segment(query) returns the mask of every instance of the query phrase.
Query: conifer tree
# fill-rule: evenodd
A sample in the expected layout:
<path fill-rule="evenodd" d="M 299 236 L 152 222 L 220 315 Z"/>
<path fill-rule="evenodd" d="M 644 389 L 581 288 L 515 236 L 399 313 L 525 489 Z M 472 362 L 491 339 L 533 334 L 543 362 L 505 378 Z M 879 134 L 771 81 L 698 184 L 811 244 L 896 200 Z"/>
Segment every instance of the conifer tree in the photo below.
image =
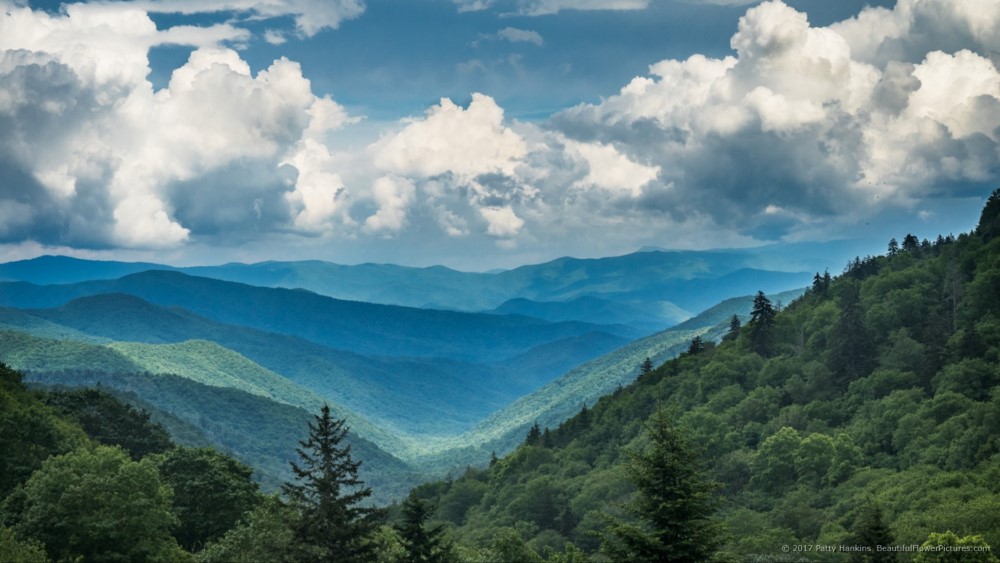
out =
<path fill-rule="evenodd" d="M 860 516 L 854 527 L 853 541 L 855 545 L 869 547 L 870 551 L 856 554 L 851 561 L 870 562 L 890 562 L 896 560 L 895 552 L 878 550 L 878 546 L 889 546 L 894 545 L 894 537 L 885 519 L 880 505 L 875 500 L 869 500 L 864 507 Z"/>
<path fill-rule="evenodd" d="M 652 360 L 647 356 L 640 367 L 640 377 L 646 376 L 650 373 L 655 370 Z"/>
<path fill-rule="evenodd" d="M 705 347 L 701 336 L 695 336 L 692 340 L 689 346 L 687 353 L 690 355 L 696 355 L 704 351 Z"/>
<path fill-rule="evenodd" d="M 864 321 L 864 316 L 857 283 L 845 285 L 840 304 L 841 314 L 831 333 L 830 354 L 831 370 L 838 375 L 841 383 L 846 383 L 867 375 L 872 369 L 875 358 L 875 348 Z"/>
<path fill-rule="evenodd" d="M 728 341 L 738 339 L 741 328 L 741 322 L 738 315 L 734 314 L 730 320 L 729 330 L 725 336 L 723 337 L 723 341 Z"/>
<path fill-rule="evenodd" d="M 899 244 L 895 238 L 891 238 L 888 244 L 887 251 L 887 256 L 891 258 L 897 256 L 899 253 Z"/>
<path fill-rule="evenodd" d="M 715 495 L 717 484 L 704 479 L 696 451 L 681 431 L 661 407 L 646 427 L 651 443 L 645 451 L 631 452 L 627 471 L 638 492 L 637 497 L 625 508 L 641 520 L 641 524 L 613 522 L 601 548 L 615 561 L 650 561 L 699 562 L 711 559 L 721 542 L 719 523 L 712 518 L 717 502 Z"/>
<path fill-rule="evenodd" d="M 444 537 L 444 530 L 443 526 L 428 527 L 427 522 L 431 514 L 432 510 L 427 504 L 412 493 L 402 504 L 402 509 L 404 518 L 402 524 L 395 526 L 400 535 L 406 554 L 402 560 L 408 563 L 433 563 L 453 560 L 451 546 Z"/>
<path fill-rule="evenodd" d="M 763 292 L 759 291 L 754 300 L 749 327 L 751 350 L 764 357 L 770 357 L 774 352 L 774 321 L 777 313 L 769 300 Z"/>
<path fill-rule="evenodd" d="M 537 422 L 530 428 L 525 440 L 525 445 L 533 446 L 540 445 L 541 439 L 541 430 Z"/>
<path fill-rule="evenodd" d="M 981 237 L 984 242 L 988 242 L 1000 232 L 1000 187 L 991 193 L 984 207 L 978 224 L 975 233 Z"/>
<path fill-rule="evenodd" d="M 310 423 L 308 440 L 301 441 L 297 453 L 301 464 L 290 463 L 297 483 L 285 483 L 283 490 L 290 502 L 300 513 L 294 525 L 295 537 L 302 550 L 298 558 L 309 561 L 324 561 L 363 562 L 372 560 L 374 550 L 373 535 L 383 517 L 383 511 L 360 504 L 373 493 L 357 476 L 361 462 L 352 460 L 350 452 L 351 447 L 342 443 L 348 431 L 345 420 L 332 418 L 328 404 L 324 405 L 314 423 Z"/>

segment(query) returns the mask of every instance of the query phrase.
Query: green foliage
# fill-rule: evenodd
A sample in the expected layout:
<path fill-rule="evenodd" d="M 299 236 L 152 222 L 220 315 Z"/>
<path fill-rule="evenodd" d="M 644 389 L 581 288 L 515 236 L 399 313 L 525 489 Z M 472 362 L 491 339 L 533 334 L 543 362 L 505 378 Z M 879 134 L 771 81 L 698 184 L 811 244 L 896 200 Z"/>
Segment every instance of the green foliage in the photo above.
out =
<path fill-rule="evenodd" d="M 19 484 L 23 483 L 49 456 L 67 452 L 86 443 L 87 439 L 83 431 L 63 418 L 53 409 L 44 405 L 23 386 L 21 374 L 0 363 L 0 449 L 3 453 L 0 457 L 0 499 L 4 498 Z"/>
<path fill-rule="evenodd" d="M 975 233 L 987 242 L 996 237 L 1000 232 L 1000 187 L 992 192 L 987 201 L 982 212 Z"/>
<path fill-rule="evenodd" d="M 295 513 L 276 497 L 267 497 L 245 517 L 245 522 L 236 526 L 219 539 L 209 544 L 197 554 L 197 561 L 204 563 L 258 563 L 264 561 L 278 563 L 283 563 L 295 561 L 294 533 L 291 526 Z"/>
<path fill-rule="evenodd" d="M 895 545 L 895 539 L 886 520 L 881 506 L 875 500 L 869 500 L 864 507 L 862 512 L 855 524 L 852 537 L 853 545 L 866 547 L 867 551 L 854 556 L 854 560 L 869 562 L 890 562 L 896 560 L 896 552 L 883 550 Z"/>
<path fill-rule="evenodd" d="M 258 486 L 251 478 L 252 468 L 209 448 L 176 448 L 166 453 L 152 458 L 163 480 L 173 491 L 172 509 L 179 521 L 173 533 L 179 544 L 190 552 L 198 551 L 208 542 L 220 537 L 241 520 L 244 514 L 252 509 L 259 501 Z"/>
<path fill-rule="evenodd" d="M 42 545 L 38 542 L 34 540 L 23 540 L 18 538 L 13 531 L 3 526 L 0 526 L 0 561 L 15 563 L 47 563 L 49 560 Z"/>
<path fill-rule="evenodd" d="M 950 530 L 943 533 L 932 533 L 922 545 L 921 550 L 914 559 L 914 563 L 963 563 L 967 562 L 980 563 L 995 563 L 999 559 L 990 552 L 990 545 L 979 536 L 971 536 L 959 537 Z"/>
<path fill-rule="evenodd" d="M 335 557 L 340 561 L 369 561 L 375 549 L 373 538 L 383 516 L 383 511 L 360 504 L 371 495 L 371 489 L 358 479 L 358 469 L 361 463 L 351 459 L 350 446 L 341 445 L 348 431 L 344 420 L 332 418 L 329 407 L 325 404 L 313 423 L 308 423 L 309 435 L 297 451 L 300 463 L 290 463 L 297 483 L 286 483 L 283 489 L 293 507 L 299 512 L 293 527 L 298 546 L 304 559 L 322 561 Z"/>
<path fill-rule="evenodd" d="M 522 445 L 484 470 L 471 470 L 453 480 L 421 486 L 416 493 L 439 506 L 431 521 L 453 523 L 458 553 L 471 560 L 487 560 L 497 537 L 522 558 L 559 552 L 566 541 L 591 556 L 600 558 L 598 535 L 609 533 L 607 514 L 642 539 L 652 528 L 621 507 L 638 492 L 628 477 L 628 452 L 648 446 L 643 430 L 662 401 L 676 409 L 679 429 L 707 453 L 704 477 L 720 482 L 723 501 L 713 516 L 726 524 L 719 558 L 735 560 L 774 560 L 784 545 L 880 545 L 891 537 L 896 545 L 920 545 L 934 532 L 950 529 L 960 536 L 979 536 L 992 545 L 1000 544 L 1000 385 L 997 366 L 1000 361 L 1000 243 L 962 234 L 927 246 L 911 237 L 895 257 L 867 257 L 851 263 L 846 275 L 824 281 L 773 316 L 771 354 L 754 354 L 750 321 L 737 336 L 696 354 L 685 354 L 594 401 L 562 423 L 537 416 L 524 421 L 517 435 L 519 443 L 534 420 L 550 428 L 551 447 Z M 824 553 L 797 553 L 796 559 L 826 561 Z M 634 356 L 632 373 L 648 354 Z M 713 334 L 725 334 L 725 324 Z"/>
<path fill-rule="evenodd" d="M 106 392 L 96 389 L 50 391 L 45 394 L 43 400 L 65 415 L 77 421 L 90 438 L 102 444 L 121 447 L 128 452 L 133 460 L 138 460 L 149 454 L 163 452 L 174 447 L 169 435 L 161 426 L 150 421 L 150 416 L 148 412 L 137 410 Z"/>
<path fill-rule="evenodd" d="M 396 528 L 405 552 L 400 560 L 410 563 L 439 563 L 454 560 L 451 546 L 444 537 L 444 528 L 440 526 L 428 527 L 427 522 L 432 511 L 426 503 L 412 494 L 402 503 L 403 520 Z"/>
<path fill-rule="evenodd" d="M 712 557 L 721 542 L 719 525 L 712 518 L 716 504 L 713 494 L 718 485 L 703 479 L 693 447 L 661 408 L 646 429 L 650 444 L 644 451 L 630 453 L 627 469 L 630 479 L 637 488 L 637 497 L 627 505 L 627 511 L 642 520 L 640 524 L 616 523 L 610 527 L 602 548 L 615 560 L 669 561 L 688 562 L 704 561 Z"/>
<path fill-rule="evenodd" d="M 776 312 L 770 301 L 761 290 L 754 299 L 750 321 L 748 325 L 751 350 L 764 357 L 768 357 L 774 353 L 775 344 L 774 327 Z"/>
<path fill-rule="evenodd" d="M 4 523 L 20 536 L 33 538 L 42 543 L 51 558 L 72 560 L 78 557 L 88 561 L 130 560 L 183 560 L 183 553 L 169 532 L 178 521 L 171 511 L 171 489 L 162 482 L 154 465 L 148 460 L 134 462 L 122 449 L 100 446 L 91 450 L 83 449 L 50 458 L 18 489 L 5 500 L 2 509 Z"/>

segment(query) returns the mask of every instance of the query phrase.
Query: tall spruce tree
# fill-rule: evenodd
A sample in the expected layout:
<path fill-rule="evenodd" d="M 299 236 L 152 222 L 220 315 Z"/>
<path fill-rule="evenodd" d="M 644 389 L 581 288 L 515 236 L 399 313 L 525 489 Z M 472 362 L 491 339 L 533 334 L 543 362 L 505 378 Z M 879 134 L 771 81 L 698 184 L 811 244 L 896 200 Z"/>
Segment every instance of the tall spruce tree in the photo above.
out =
<path fill-rule="evenodd" d="M 690 355 L 696 355 L 705 351 L 705 346 L 703 340 L 700 336 L 695 336 L 692 340 L 689 346 L 687 353 Z"/>
<path fill-rule="evenodd" d="M 775 346 L 774 325 L 777 312 L 762 290 L 755 297 L 748 327 L 752 351 L 757 353 L 763 357 L 773 356 Z"/>
<path fill-rule="evenodd" d="M 720 524 L 712 518 L 717 502 L 715 491 L 719 485 L 704 478 L 696 451 L 682 432 L 661 407 L 646 426 L 651 443 L 644 451 L 632 451 L 627 469 L 630 478 L 637 488 L 637 497 L 625 508 L 640 520 L 639 524 L 612 521 L 601 548 L 614 561 L 650 561 L 699 562 L 709 560 L 721 544 Z"/>
<path fill-rule="evenodd" d="M 640 377 L 645 376 L 653 372 L 655 368 L 652 360 L 647 356 L 640 366 Z"/>
<path fill-rule="evenodd" d="M 846 385 L 851 381 L 867 375 L 874 366 L 876 355 L 875 346 L 865 324 L 858 283 L 850 283 L 845 285 L 840 297 L 841 315 L 831 331 L 830 354 L 830 368 L 837 376 L 839 382 Z"/>
<path fill-rule="evenodd" d="M 432 510 L 427 504 L 412 493 L 402 504 L 403 522 L 395 527 L 400 535 L 406 554 L 402 560 L 408 563 L 432 563 L 450 561 L 454 560 L 451 546 L 444 537 L 444 530 L 442 526 L 428 527 L 427 522 L 430 517 Z"/>
<path fill-rule="evenodd" d="M 885 563 L 896 561 L 896 552 L 882 551 L 877 547 L 894 545 L 895 539 L 886 521 L 881 506 L 875 501 L 869 498 L 855 524 L 852 539 L 855 545 L 868 547 L 870 551 L 854 553 L 850 561 L 870 563 Z"/>
<path fill-rule="evenodd" d="M 723 337 L 723 341 L 728 341 L 737 339 L 739 336 L 741 328 L 741 323 L 740 319 L 738 315 L 734 314 L 731 318 L 728 333 Z"/>
<path fill-rule="evenodd" d="M 285 483 L 282 490 L 299 513 L 294 529 L 296 540 L 302 551 L 296 558 L 309 561 L 368 562 L 374 557 L 373 535 L 384 517 L 384 511 L 360 505 L 373 492 L 357 477 L 361 462 L 352 460 L 350 453 L 351 447 L 342 443 L 348 431 L 344 420 L 332 418 L 328 404 L 324 405 L 313 423 L 309 423 L 309 438 L 301 442 L 297 452 L 301 464 L 290 462 L 296 483 Z"/>

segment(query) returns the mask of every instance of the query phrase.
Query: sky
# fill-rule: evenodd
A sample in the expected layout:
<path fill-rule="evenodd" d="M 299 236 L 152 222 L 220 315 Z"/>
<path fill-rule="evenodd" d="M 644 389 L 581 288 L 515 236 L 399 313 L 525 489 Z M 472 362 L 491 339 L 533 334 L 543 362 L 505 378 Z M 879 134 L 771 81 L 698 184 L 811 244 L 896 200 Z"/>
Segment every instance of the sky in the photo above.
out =
<path fill-rule="evenodd" d="M 147 0 L 68 3 L 0 0 L 0 262 L 53 254 L 186 265 L 318 258 L 343 263 L 380 262 L 484 270 L 540 262 L 561 256 L 596 257 L 628 253 L 644 246 L 685 249 L 742 247 L 784 242 L 867 239 L 877 252 L 890 237 L 913 231 L 923 238 L 973 229 L 984 198 L 1000 184 L 1000 0 L 795 1 L 685 0 Z"/>

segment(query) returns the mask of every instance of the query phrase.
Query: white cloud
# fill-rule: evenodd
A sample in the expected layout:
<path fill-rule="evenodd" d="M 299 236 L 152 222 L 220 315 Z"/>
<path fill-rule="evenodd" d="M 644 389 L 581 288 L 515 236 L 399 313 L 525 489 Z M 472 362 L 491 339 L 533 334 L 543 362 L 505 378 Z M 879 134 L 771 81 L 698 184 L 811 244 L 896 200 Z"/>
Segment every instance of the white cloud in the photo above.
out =
<path fill-rule="evenodd" d="M 408 207 L 413 203 L 416 195 L 416 188 L 410 180 L 399 177 L 385 176 L 376 180 L 372 188 L 373 198 L 379 208 L 375 214 L 367 218 L 364 224 L 364 228 L 367 232 L 378 233 L 394 233 L 403 229 L 406 225 L 406 216 Z"/>
<path fill-rule="evenodd" d="M 556 14 L 564 10 L 573 10 L 588 11 L 597 10 L 622 11 L 641 10 L 647 8 L 650 0 L 518 0 L 517 15 L 534 16 Z"/>
<path fill-rule="evenodd" d="M 887 205 L 917 206 L 927 196 L 978 194 L 1000 181 L 1000 73 L 995 65 L 997 14 L 964 1 L 900 0 L 894 9 L 867 9 L 856 19 L 829 27 L 812 27 L 804 15 L 776 0 L 749 9 L 732 37 L 733 57 L 659 61 L 601 103 L 579 105 L 535 124 L 510 120 L 493 97 L 475 93 L 466 108 L 444 98 L 420 116 L 389 125 L 370 146 L 336 150 L 328 144 L 329 132 L 358 121 L 331 98 L 317 96 L 298 63 L 280 58 L 258 73 L 227 43 L 247 41 L 246 32 L 230 25 L 158 29 L 138 5 L 72 5 L 59 15 L 8 4 L 0 17 L 0 169 L 9 181 L 0 186 L 0 241 L 93 247 L 156 248 L 205 245 L 215 240 L 261 240 L 279 233 L 288 240 L 347 238 L 367 244 L 443 242 L 481 255 L 481 248 L 558 248 L 561 253 L 612 253 L 664 239 L 696 247 L 796 236 L 879 213 Z M 182 12 L 226 7 L 262 18 L 278 12 L 293 16 L 322 8 L 310 3 L 247 1 L 197 3 L 164 0 L 156 6 Z M 148 49 L 168 42 L 197 47 L 161 91 L 149 84 Z M 529 31 L 509 27 L 495 36 L 541 44 Z M 569 1 L 531 3 L 537 13 L 570 9 Z M 298 31 L 307 34 L 343 21 L 330 16 Z M 605 9 L 640 9 L 646 2 L 602 3 Z M 596 3 L 576 2 L 575 9 L 596 8 Z M 484 68 L 472 60 L 466 70 Z"/>
<path fill-rule="evenodd" d="M 229 11 L 252 14 L 261 18 L 274 18 L 284 16 L 293 16 L 299 34 L 310 37 L 325 29 L 337 29 L 343 21 L 357 18 L 365 12 L 365 3 L 361 0 L 137 0 L 130 3 L 139 9 L 151 12 L 164 13 L 196 14 Z"/>
<path fill-rule="evenodd" d="M 497 37 L 512 42 L 526 42 L 539 46 L 543 45 L 543 39 L 541 35 L 535 31 L 518 29 L 513 27 L 507 27 L 497 32 Z"/>
<path fill-rule="evenodd" d="M 998 16 L 992 6 L 977 19 L 968 2 L 900 0 L 895 10 L 867 9 L 856 20 L 826 28 L 811 27 L 803 14 L 776 0 L 748 9 L 731 43 L 738 55 L 717 60 L 697 55 L 684 61 L 668 60 L 651 65 L 649 77 L 636 77 L 617 94 L 598 104 L 579 106 L 554 117 L 554 125 L 575 139 L 609 143 L 660 169 L 660 178 L 644 191 L 643 202 L 652 210 L 667 212 L 677 220 L 705 212 L 743 232 L 764 237 L 783 236 L 814 221 L 852 221 L 892 204 L 908 205 L 927 194 L 972 189 L 996 181 L 1000 163 L 1000 83 L 995 63 L 984 55 L 992 51 L 996 27 L 981 24 Z M 949 25 L 935 27 L 936 44 L 961 47 L 950 53 L 927 49 L 912 63 L 905 59 L 926 48 L 933 15 Z M 784 218 L 767 224 L 761 217 Z"/>
<path fill-rule="evenodd" d="M 640 195 L 642 187 L 655 179 L 660 171 L 659 167 L 642 165 L 632 161 L 613 146 L 596 143 L 582 143 L 566 140 L 564 141 L 568 154 L 586 161 L 587 175 L 575 183 L 576 186 L 594 186 L 615 193 L 622 193 L 635 197 Z"/>
<path fill-rule="evenodd" d="M 519 135 L 503 124 L 503 111 L 491 97 L 476 93 L 465 110 L 448 99 L 442 99 L 440 104 L 428 109 L 425 119 L 413 120 L 400 131 L 384 138 L 373 147 L 375 162 L 380 168 L 400 174 L 427 177 L 450 173 L 465 177 L 494 172 L 510 173 L 526 151 L 525 142 Z"/>
<path fill-rule="evenodd" d="M 452 0 L 456 5 L 460 13 L 468 12 L 481 11 L 487 9 L 493 5 L 494 1 L 492 0 Z"/>
<path fill-rule="evenodd" d="M 508 206 L 502 207 L 485 207 L 479 210 L 481 214 L 488 224 L 487 233 L 492 236 L 500 238 L 508 238 L 516 236 L 524 225 L 524 221 L 516 215 L 512 208 Z"/>

